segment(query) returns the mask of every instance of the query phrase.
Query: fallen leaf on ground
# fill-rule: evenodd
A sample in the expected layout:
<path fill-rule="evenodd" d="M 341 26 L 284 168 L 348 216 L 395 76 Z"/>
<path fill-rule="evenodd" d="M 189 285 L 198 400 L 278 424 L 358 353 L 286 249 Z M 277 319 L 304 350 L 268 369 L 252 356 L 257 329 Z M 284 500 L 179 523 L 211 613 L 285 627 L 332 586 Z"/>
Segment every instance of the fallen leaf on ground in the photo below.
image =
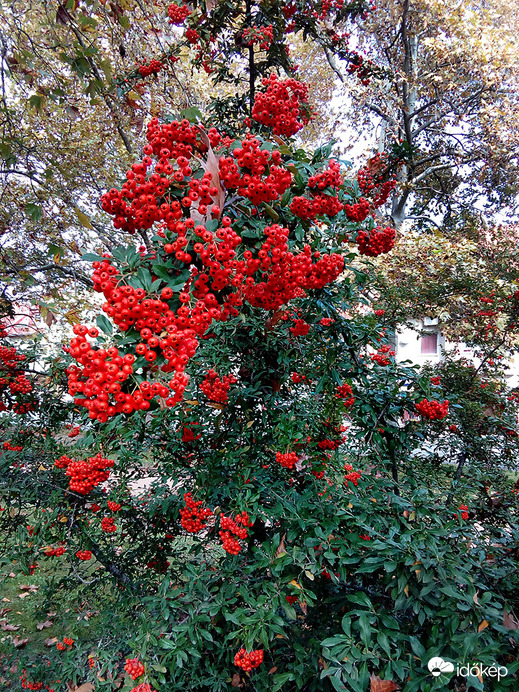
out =
<path fill-rule="evenodd" d="M 18 588 L 21 590 L 27 590 L 35 592 L 36 591 L 40 588 L 38 587 L 40 586 L 32 584 L 30 585 L 20 585 Z"/>
<path fill-rule="evenodd" d="M 28 638 L 23 639 L 17 636 L 18 637 L 12 637 L 11 640 L 15 648 L 20 648 L 24 646 L 29 642 Z"/>
<path fill-rule="evenodd" d="M 27 591 L 17 595 L 19 598 L 23 599 L 28 596 L 29 596 L 31 592 Z"/>
<path fill-rule="evenodd" d="M 16 573 L 12 572 L 10 573 L 9 573 L 8 577 L 12 578 L 16 578 L 17 574 L 16 576 Z"/>
<path fill-rule="evenodd" d="M 51 621 L 47 620 L 48 621 L 42 622 L 37 624 L 37 629 L 41 631 L 42 630 L 45 628 L 51 627 L 53 623 Z"/>
<path fill-rule="evenodd" d="M 54 646 L 57 643 L 58 639 L 57 637 L 52 637 L 54 638 L 49 638 L 45 640 L 45 645 L 48 647 Z"/>
<path fill-rule="evenodd" d="M 12 610 L 13 609 L 5 607 L 0 610 L 0 617 L 1 617 Z"/>
<path fill-rule="evenodd" d="M 15 631 L 19 629 L 21 625 L 15 626 L 4 621 L 0 623 L 0 628 L 4 631 Z"/>

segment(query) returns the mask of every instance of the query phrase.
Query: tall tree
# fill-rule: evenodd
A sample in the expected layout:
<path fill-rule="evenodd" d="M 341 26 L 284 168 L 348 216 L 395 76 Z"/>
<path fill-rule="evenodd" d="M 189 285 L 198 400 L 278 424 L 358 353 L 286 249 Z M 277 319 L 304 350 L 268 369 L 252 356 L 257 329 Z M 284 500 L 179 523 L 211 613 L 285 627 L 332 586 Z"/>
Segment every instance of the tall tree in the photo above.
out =
<path fill-rule="evenodd" d="M 366 31 L 359 34 L 359 42 L 386 73 L 385 79 L 373 80 L 368 84 L 357 84 L 351 103 L 360 125 L 376 116 L 380 124 L 377 149 L 386 152 L 399 181 L 393 197 L 392 218 L 398 228 L 407 218 L 427 227 L 436 224 L 455 230 L 485 213 L 493 213 L 506 205 L 514 206 L 518 189 L 519 138 L 516 124 L 519 113 L 518 86 L 517 16 L 503 0 L 485 2 L 462 0 L 454 5 L 436 0 L 382 0 L 367 20 Z M 336 72 L 343 80 L 345 71 L 336 61 Z"/>

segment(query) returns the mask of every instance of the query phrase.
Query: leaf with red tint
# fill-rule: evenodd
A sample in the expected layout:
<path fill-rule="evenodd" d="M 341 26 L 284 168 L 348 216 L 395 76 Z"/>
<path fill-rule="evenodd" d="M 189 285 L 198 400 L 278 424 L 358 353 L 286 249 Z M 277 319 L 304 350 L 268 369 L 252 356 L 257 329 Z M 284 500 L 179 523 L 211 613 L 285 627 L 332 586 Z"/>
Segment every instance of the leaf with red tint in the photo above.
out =
<path fill-rule="evenodd" d="M 396 690 L 400 690 L 400 686 L 392 681 L 387 680 L 383 680 L 378 677 L 374 675 L 370 677 L 370 692 L 393 692 Z"/>

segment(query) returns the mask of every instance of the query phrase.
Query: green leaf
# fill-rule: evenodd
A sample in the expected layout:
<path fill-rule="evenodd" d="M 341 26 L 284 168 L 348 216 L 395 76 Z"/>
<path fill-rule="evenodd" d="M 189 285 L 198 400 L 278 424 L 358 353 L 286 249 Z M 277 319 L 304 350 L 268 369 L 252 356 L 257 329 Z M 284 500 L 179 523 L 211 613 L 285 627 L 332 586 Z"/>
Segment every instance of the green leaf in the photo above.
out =
<path fill-rule="evenodd" d="M 96 318 L 96 322 L 99 328 L 106 334 L 110 336 L 113 334 L 113 326 L 111 322 L 103 315 L 98 315 Z"/>
<path fill-rule="evenodd" d="M 81 255 L 81 259 L 90 262 L 99 261 L 103 261 L 104 258 L 94 253 L 85 253 Z"/>
<path fill-rule="evenodd" d="M 195 123 L 202 120 L 203 116 L 200 110 L 195 106 L 193 107 L 189 107 L 184 109 L 180 111 L 180 119 L 186 119 L 190 122 L 194 122 Z"/>
<path fill-rule="evenodd" d="M 43 214 L 42 208 L 38 205 L 33 203 L 27 203 L 25 206 L 25 211 L 27 215 L 32 221 L 37 222 L 42 218 Z"/>
<path fill-rule="evenodd" d="M 33 94 L 29 99 L 29 104 L 30 108 L 35 110 L 39 113 L 42 110 L 45 99 L 45 96 L 38 94 Z"/>
<path fill-rule="evenodd" d="M 370 646 L 372 630 L 370 625 L 369 618 L 367 614 L 362 614 L 359 618 L 359 626 L 361 639 L 366 646 Z"/>

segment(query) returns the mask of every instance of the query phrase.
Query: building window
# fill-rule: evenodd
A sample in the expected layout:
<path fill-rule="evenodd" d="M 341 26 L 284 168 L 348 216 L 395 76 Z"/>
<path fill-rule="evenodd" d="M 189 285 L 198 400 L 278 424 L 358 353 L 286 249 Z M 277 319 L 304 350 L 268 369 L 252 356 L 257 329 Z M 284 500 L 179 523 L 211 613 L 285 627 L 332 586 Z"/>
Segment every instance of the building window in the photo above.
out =
<path fill-rule="evenodd" d="M 428 355 L 438 355 L 438 333 L 430 333 L 421 336 L 421 354 Z"/>

